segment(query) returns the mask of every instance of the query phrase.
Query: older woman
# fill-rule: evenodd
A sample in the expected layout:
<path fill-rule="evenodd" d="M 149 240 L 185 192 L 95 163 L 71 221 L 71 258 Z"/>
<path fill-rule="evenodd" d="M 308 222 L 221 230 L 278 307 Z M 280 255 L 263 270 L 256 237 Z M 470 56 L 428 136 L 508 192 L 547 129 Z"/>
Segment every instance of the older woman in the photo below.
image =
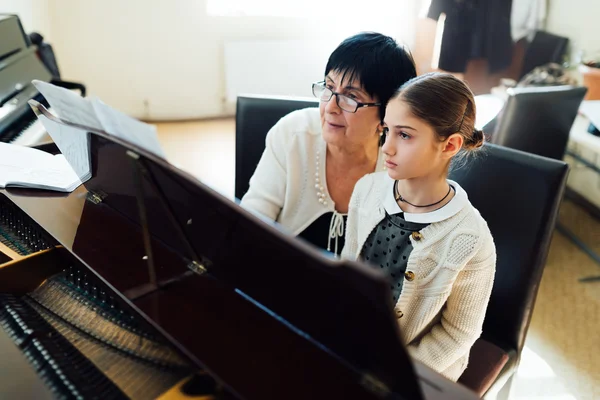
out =
<path fill-rule="evenodd" d="M 324 80 L 313 84 L 312 92 L 320 101 L 319 108 L 308 108 L 292 112 L 281 119 L 267 134 L 265 150 L 251 179 L 248 191 L 241 200 L 241 205 L 280 223 L 292 233 L 320 247 L 339 255 L 344 245 L 344 226 L 350 198 L 356 182 L 366 174 L 385 169 L 380 148 L 381 124 L 387 103 L 398 87 L 416 75 L 414 63 L 411 56 L 390 37 L 376 33 L 361 33 L 344 40 L 330 56 L 325 69 Z"/>

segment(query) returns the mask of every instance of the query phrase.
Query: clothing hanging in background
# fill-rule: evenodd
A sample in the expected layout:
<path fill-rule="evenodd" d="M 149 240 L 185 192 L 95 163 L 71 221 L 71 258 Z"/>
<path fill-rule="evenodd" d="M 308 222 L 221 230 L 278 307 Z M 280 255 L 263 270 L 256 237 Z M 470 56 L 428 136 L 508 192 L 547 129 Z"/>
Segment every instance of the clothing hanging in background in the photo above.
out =
<path fill-rule="evenodd" d="M 530 41 L 532 40 L 536 30 L 540 30 L 543 28 L 547 14 L 547 0 L 512 0 L 511 23 L 511 32 L 513 41 L 516 42 L 524 38 Z"/>
<path fill-rule="evenodd" d="M 489 70 L 492 73 L 505 69 L 510 65 L 512 60 L 513 42 L 511 34 L 511 10 L 512 0 L 432 0 L 427 15 L 429 19 L 439 20 L 441 13 L 446 14 L 441 44 L 438 68 L 449 72 L 460 73 L 465 72 L 467 64 L 470 60 L 483 58 L 488 60 Z"/>

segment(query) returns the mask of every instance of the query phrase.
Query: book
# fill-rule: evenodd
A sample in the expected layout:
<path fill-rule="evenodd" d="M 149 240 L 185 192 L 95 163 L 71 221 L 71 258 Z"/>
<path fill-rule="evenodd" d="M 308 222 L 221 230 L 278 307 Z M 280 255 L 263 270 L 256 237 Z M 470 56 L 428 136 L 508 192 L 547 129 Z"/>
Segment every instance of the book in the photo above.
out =
<path fill-rule="evenodd" d="M 0 188 L 11 187 L 42 189 L 63 192 L 71 192 L 81 185 L 82 181 L 63 154 L 54 155 L 37 149 L 24 146 L 0 142 Z"/>

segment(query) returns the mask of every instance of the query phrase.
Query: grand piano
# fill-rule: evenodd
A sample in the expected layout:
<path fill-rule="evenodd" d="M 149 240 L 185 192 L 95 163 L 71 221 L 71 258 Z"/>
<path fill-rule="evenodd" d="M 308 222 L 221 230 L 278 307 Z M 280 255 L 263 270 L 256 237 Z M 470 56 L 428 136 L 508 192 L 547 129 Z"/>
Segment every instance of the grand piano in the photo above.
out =
<path fill-rule="evenodd" d="M 0 379 L 0 398 L 153 399 L 475 399 L 475 394 L 410 358 L 401 342 L 387 282 L 383 275 L 360 263 L 337 261 L 248 211 L 157 156 L 109 134 L 55 118 L 42 104 L 32 102 L 34 111 L 56 124 L 90 137 L 92 179 L 69 194 L 17 188 L 0 190 Z"/>

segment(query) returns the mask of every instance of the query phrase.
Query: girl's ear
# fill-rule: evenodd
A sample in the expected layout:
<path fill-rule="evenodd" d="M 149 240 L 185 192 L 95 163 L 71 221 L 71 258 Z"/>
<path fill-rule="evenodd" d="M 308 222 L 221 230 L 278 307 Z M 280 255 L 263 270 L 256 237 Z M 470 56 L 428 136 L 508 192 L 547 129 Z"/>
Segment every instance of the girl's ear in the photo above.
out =
<path fill-rule="evenodd" d="M 456 155 L 459 152 L 463 145 L 464 139 L 458 132 L 449 136 L 446 140 L 442 151 L 442 155 L 446 158 L 449 159 Z"/>

